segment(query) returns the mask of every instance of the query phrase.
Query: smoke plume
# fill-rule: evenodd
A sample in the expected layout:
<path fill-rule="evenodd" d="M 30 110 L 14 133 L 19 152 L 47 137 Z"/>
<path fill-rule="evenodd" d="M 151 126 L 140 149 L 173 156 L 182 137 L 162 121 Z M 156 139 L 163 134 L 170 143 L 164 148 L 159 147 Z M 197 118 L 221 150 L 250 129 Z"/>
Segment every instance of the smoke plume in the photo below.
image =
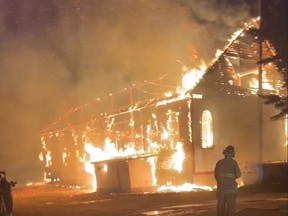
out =
<path fill-rule="evenodd" d="M 202 58 L 208 62 L 214 55 L 215 51 L 225 45 L 230 35 L 240 27 L 251 15 L 251 6 L 242 2 L 230 4 L 224 1 L 210 0 L 99 0 L 95 1 L 91 0 L 0 0 L 0 96 L 1 100 L 0 109 L 0 130 L 1 144 L 0 159 L 1 169 L 5 169 L 9 178 L 13 178 L 19 181 L 33 181 L 41 179 L 42 169 L 37 157 L 41 147 L 40 138 L 40 132 L 62 115 L 71 107 L 88 101 L 94 98 L 118 91 L 132 84 L 157 78 L 167 73 L 166 82 L 175 87 L 181 83 L 181 65 L 175 60 L 179 60 L 189 67 L 196 67 Z"/>

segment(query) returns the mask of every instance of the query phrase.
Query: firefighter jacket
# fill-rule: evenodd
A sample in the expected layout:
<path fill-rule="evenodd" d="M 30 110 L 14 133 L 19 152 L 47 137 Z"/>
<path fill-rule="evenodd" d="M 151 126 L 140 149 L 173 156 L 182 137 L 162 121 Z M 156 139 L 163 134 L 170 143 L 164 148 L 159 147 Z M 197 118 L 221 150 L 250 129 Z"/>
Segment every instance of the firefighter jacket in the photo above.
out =
<path fill-rule="evenodd" d="M 240 177 L 241 177 L 241 172 L 237 162 L 230 156 L 224 156 L 226 157 L 222 159 L 217 162 L 214 172 L 214 176 L 217 182 L 217 192 L 230 193 L 236 193 L 237 189 L 237 184 L 236 179 Z"/>

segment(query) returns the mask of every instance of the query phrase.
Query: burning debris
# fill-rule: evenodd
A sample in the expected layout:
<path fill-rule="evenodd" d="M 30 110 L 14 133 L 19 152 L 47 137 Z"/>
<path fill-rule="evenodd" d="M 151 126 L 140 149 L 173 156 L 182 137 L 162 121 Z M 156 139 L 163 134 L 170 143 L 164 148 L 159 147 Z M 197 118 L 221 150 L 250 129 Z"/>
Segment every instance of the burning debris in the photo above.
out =
<path fill-rule="evenodd" d="M 257 126 L 258 122 L 255 118 L 258 104 L 258 99 L 256 95 L 258 87 L 255 83 L 258 79 L 258 40 L 248 32 L 253 28 L 258 28 L 258 21 L 256 19 L 233 35 L 227 46 L 221 52 L 217 52 L 217 56 L 212 62 L 209 67 L 203 62 L 199 68 L 190 70 L 185 66 L 182 82 L 182 86 L 171 92 L 162 82 L 163 77 L 156 80 L 133 86 L 115 94 L 111 94 L 106 98 L 94 100 L 90 103 L 71 109 L 66 118 L 61 118 L 41 134 L 42 150 L 40 157 L 45 168 L 45 181 L 79 184 L 93 184 L 93 190 L 119 191 L 148 190 L 152 189 L 160 191 L 171 190 L 212 190 L 212 186 L 202 187 L 187 182 L 215 185 L 212 175 L 215 162 L 223 148 L 231 142 L 239 149 L 240 161 L 254 160 L 256 155 L 250 156 L 247 144 L 251 145 L 250 149 L 257 152 Z M 281 93 L 281 83 L 274 66 L 270 64 L 263 66 L 263 90 Z M 266 40 L 261 45 L 266 57 L 273 56 L 274 51 Z M 267 149 L 271 145 L 270 140 L 276 136 L 276 131 L 272 130 L 267 141 Z M 239 125 L 248 129 L 249 135 L 243 130 L 238 130 Z M 249 107 L 251 114 L 244 110 L 244 107 Z M 107 107 L 112 110 L 107 113 Z M 268 125 L 267 129 L 274 126 Z"/>

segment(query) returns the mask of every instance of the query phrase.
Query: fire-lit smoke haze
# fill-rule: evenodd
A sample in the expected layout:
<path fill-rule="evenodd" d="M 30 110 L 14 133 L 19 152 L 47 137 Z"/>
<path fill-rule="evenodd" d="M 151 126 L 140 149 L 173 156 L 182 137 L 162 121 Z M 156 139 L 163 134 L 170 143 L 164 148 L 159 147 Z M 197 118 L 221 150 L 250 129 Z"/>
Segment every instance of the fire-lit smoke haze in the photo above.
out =
<path fill-rule="evenodd" d="M 0 115 L 0 130 L 1 144 L 0 159 L 1 169 L 6 169 L 9 178 L 26 181 L 42 179 L 42 172 L 38 156 L 41 147 L 40 132 L 62 115 L 72 106 L 84 103 L 94 98 L 118 91 L 132 84 L 157 78 L 167 73 L 166 82 L 175 87 L 181 84 L 181 62 L 191 68 L 198 66 L 202 60 L 209 62 L 214 56 L 216 50 L 223 47 L 232 33 L 240 27 L 251 16 L 252 8 L 243 1 L 236 1 L 232 4 L 227 1 L 205 0 L 99 0 L 0 0 Z"/>

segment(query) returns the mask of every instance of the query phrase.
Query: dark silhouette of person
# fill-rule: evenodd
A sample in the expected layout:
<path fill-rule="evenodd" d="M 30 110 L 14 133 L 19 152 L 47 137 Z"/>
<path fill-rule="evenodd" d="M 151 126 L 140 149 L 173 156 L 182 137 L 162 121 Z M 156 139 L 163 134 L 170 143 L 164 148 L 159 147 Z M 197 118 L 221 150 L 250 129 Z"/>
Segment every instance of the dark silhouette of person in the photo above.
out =
<path fill-rule="evenodd" d="M 234 147 L 230 145 L 226 147 L 226 148 L 223 152 L 224 158 L 218 161 L 215 168 L 214 172 L 214 176 L 217 182 L 217 216 L 232 216 L 235 214 L 236 208 L 237 186 L 236 178 L 241 177 L 241 172 L 237 162 L 233 158 L 235 155 L 235 151 Z"/>
<path fill-rule="evenodd" d="M 6 178 L 6 173 L 5 171 L 1 171 L 0 174 L 0 190 L 1 202 L 3 199 L 3 201 L 5 205 L 5 209 L 3 212 L 5 211 L 6 212 L 5 216 L 12 216 L 13 203 L 12 186 L 14 186 L 14 182 L 8 182 Z"/>

